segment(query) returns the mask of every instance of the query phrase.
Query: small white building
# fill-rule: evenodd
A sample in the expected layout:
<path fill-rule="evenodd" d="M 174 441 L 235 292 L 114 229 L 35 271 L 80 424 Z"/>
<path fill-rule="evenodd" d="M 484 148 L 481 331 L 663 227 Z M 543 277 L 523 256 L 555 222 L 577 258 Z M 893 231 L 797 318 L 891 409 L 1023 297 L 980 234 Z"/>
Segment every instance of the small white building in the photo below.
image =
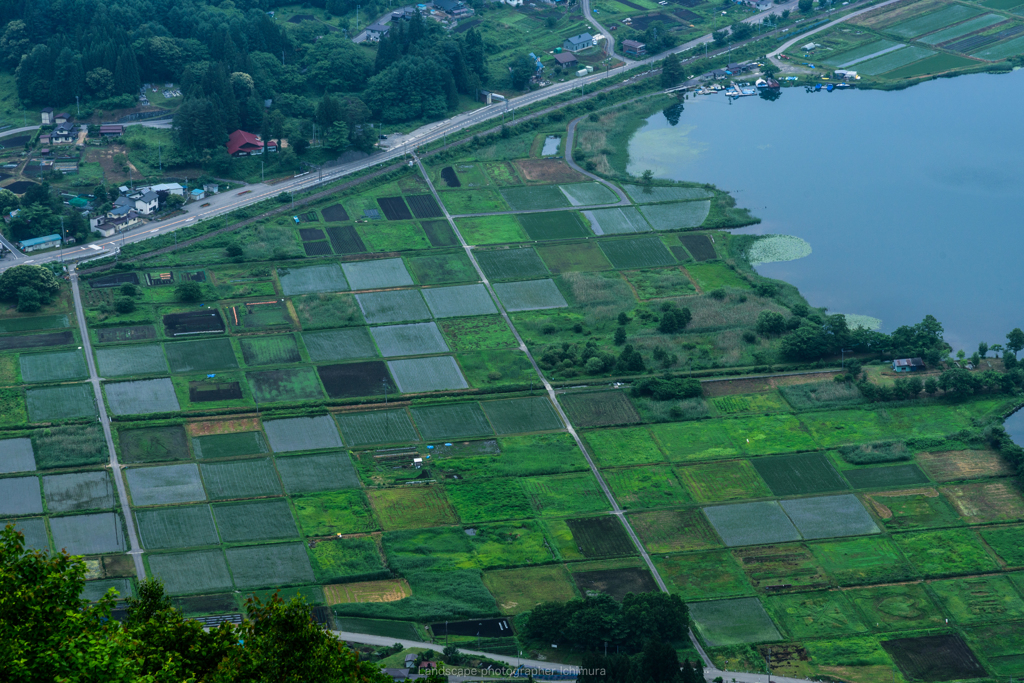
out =
<path fill-rule="evenodd" d="M 570 37 L 564 40 L 563 45 L 563 49 L 571 52 L 575 52 L 587 49 L 596 45 L 596 40 L 594 36 L 589 33 L 583 33 Z"/>
<path fill-rule="evenodd" d="M 41 121 L 42 125 L 54 125 L 54 111 L 52 107 L 46 107 L 41 112 Z"/>

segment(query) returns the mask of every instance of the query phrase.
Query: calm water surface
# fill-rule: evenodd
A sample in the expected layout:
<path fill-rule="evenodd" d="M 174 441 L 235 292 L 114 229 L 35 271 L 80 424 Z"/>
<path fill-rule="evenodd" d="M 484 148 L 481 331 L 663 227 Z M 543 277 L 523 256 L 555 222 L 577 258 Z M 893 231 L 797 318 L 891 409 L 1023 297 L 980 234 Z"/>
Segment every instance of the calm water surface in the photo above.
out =
<path fill-rule="evenodd" d="M 1013 414 L 1005 421 L 1004 426 L 1007 432 L 1016 444 L 1024 446 L 1024 408 Z"/>
<path fill-rule="evenodd" d="M 792 234 L 809 241 L 813 254 L 801 260 L 758 266 L 760 274 L 794 283 L 814 306 L 825 306 L 832 312 L 862 314 L 881 319 L 883 332 L 933 314 L 945 324 L 947 342 L 971 353 L 980 341 L 1003 343 L 1008 330 L 1024 326 L 1024 92 L 1024 70 L 1005 75 L 979 75 L 933 81 L 898 92 L 854 91 L 807 93 L 801 88 L 785 89 L 775 102 L 747 96 L 731 104 L 724 95 L 699 96 L 686 101 L 677 125 L 672 126 L 663 113 L 652 116 L 630 142 L 630 172 L 637 175 L 650 168 L 659 177 L 712 183 L 734 193 L 739 206 L 749 207 L 764 222 L 741 232 Z"/>

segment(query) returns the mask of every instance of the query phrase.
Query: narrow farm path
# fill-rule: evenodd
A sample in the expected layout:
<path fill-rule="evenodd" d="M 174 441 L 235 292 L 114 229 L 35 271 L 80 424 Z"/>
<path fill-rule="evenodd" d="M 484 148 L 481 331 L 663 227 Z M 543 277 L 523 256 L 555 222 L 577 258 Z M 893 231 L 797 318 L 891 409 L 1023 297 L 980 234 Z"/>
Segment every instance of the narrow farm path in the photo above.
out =
<path fill-rule="evenodd" d="M 452 216 L 448 211 L 431 180 L 422 162 L 417 155 L 412 154 L 425 181 L 466 253 L 505 321 L 545 389 L 561 421 L 583 455 L 612 508 L 612 514 L 618 518 L 628 533 L 632 542 L 653 576 L 662 592 L 669 593 L 667 586 L 625 515 L 581 439 L 558 402 L 554 389 L 545 377 L 507 312 L 475 257 L 472 245 L 468 244 L 458 229 Z M 709 670 L 712 665 L 710 660 L 691 631 L 688 635 L 704 661 L 705 670 Z"/>
<path fill-rule="evenodd" d="M 68 268 L 76 315 L 85 355 L 99 415 L 99 420 L 103 430 L 109 454 L 109 465 L 115 481 L 122 513 L 127 530 L 130 548 L 129 554 L 135 563 L 137 577 L 140 581 L 145 579 L 145 570 L 142 558 L 142 551 L 135 531 L 123 476 L 114 447 L 109 417 L 106 410 L 101 389 L 100 380 L 93 355 L 80 293 L 78 275 L 73 265 Z"/>

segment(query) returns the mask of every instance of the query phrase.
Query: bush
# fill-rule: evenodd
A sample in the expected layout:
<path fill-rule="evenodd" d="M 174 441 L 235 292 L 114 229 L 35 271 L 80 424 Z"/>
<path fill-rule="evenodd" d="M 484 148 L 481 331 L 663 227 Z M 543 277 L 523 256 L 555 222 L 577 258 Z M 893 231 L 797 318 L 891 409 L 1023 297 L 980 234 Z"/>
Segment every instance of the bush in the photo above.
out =
<path fill-rule="evenodd" d="M 690 322 L 692 318 L 692 314 L 688 308 L 677 308 L 672 303 L 667 303 L 662 306 L 662 313 L 657 330 L 662 333 L 674 333 L 682 331 Z"/>
<path fill-rule="evenodd" d="M 903 442 L 882 442 L 873 444 L 866 444 L 840 447 L 839 452 L 842 458 L 850 464 L 861 465 L 889 462 L 905 461 L 911 459 L 911 454 Z"/>
<path fill-rule="evenodd" d="M 27 286 L 22 286 L 17 291 L 17 308 L 18 312 L 34 312 L 40 310 L 42 306 L 42 299 L 37 290 Z"/>
<path fill-rule="evenodd" d="M 135 311 L 136 307 L 134 299 L 127 297 L 118 297 L 114 302 L 114 310 L 120 314 L 126 314 Z"/>
<path fill-rule="evenodd" d="M 196 302 L 202 299 L 202 291 L 200 286 L 194 282 L 187 281 L 181 283 L 176 286 L 175 291 L 176 297 L 183 302 Z"/>
<path fill-rule="evenodd" d="M 758 334 L 765 336 L 773 336 L 781 334 L 786 330 L 786 320 L 781 314 L 771 311 L 762 311 L 758 317 L 755 328 Z"/>
<path fill-rule="evenodd" d="M 139 288 L 135 285 L 131 283 L 123 283 L 119 289 L 121 295 L 129 297 L 133 297 L 139 294 Z"/>
<path fill-rule="evenodd" d="M 635 397 L 650 397 L 658 401 L 664 401 L 680 399 L 696 398 L 702 396 L 702 386 L 698 379 L 686 378 L 677 378 L 666 377 L 662 378 L 645 378 L 634 384 L 631 390 L 631 395 Z"/>
<path fill-rule="evenodd" d="M 237 244 L 231 244 L 227 246 L 226 251 L 227 256 L 232 257 L 238 257 L 242 256 L 243 252 L 242 247 Z"/>

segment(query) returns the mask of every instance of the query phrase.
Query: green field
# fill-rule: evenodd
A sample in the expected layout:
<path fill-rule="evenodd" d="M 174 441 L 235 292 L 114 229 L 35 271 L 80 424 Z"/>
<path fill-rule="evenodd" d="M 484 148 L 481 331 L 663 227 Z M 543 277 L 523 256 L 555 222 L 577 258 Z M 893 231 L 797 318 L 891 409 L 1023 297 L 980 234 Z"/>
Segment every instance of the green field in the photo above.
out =
<path fill-rule="evenodd" d="M 686 485 L 696 502 L 707 503 L 768 497 L 770 492 L 749 461 L 738 460 L 686 466 L 678 469 L 679 477 Z"/>
<path fill-rule="evenodd" d="M 838 637 L 867 632 L 868 628 L 860 619 L 856 610 L 842 591 L 825 591 L 821 592 L 773 596 L 765 598 L 765 606 L 768 611 L 782 627 L 783 631 L 793 639 L 823 637 Z"/>
<path fill-rule="evenodd" d="M 639 465 L 665 462 L 664 456 L 645 427 L 589 431 L 585 433 L 584 437 L 597 464 L 601 467 L 612 467 L 628 465 Z"/>
<path fill-rule="evenodd" d="M 457 516 L 443 490 L 436 486 L 424 486 L 412 488 L 370 490 L 368 494 L 370 501 L 383 529 L 387 531 L 403 529 L 435 527 L 458 523 Z"/>
<path fill-rule="evenodd" d="M 758 598 L 740 598 L 736 599 L 701 602 L 694 602 L 689 605 L 691 616 L 697 631 L 708 645 L 713 647 L 777 641 L 782 638 Z"/>
<path fill-rule="evenodd" d="M 810 544 L 809 548 L 826 573 L 839 585 L 857 585 L 861 584 L 893 582 L 909 579 L 912 574 L 910 568 L 893 542 L 887 538 L 875 536 L 839 541 L 832 541 Z"/>
<path fill-rule="evenodd" d="M 727 551 L 711 551 L 711 552 L 664 556 L 655 559 L 656 567 L 669 587 L 669 591 L 688 602 L 694 599 L 714 599 L 747 595 L 753 593 L 744 574 L 732 556 Z"/>
<path fill-rule="evenodd" d="M 438 321 L 438 325 L 449 347 L 454 351 L 474 351 L 490 349 L 510 349 L 519 345 L 507 324 L 501 316 L 479 316 L 470 318 L 463 318 L 445 319 Z"/>
<path fill-rule="evenodd" d="M 535 240 L 545 240 L 568 239 L 588 236 L 589 234 L 578 212 L 548 212 L 550 213 L 522 214 L 516 217 L 529 238 Z"/>
<path fill-rule="evenodd" d="M 816 453 L 806 454 L 761 458 L 754 461 L 754 466 L 767 483 L 773 494 L 780 496 L 796 495 L 845 490 L 849 487 L 824 454 Z"/>
<path fill-rule="evenodd" d="M 608 470 L 603 473 L 605 479 L 622 508 L 629 509 L 639 509 L 672 506 L 691 502 L 690 496 L 675 474 L 673 468 L 667 465 L 656 466 L 634 467 Z"/>
<path fill-rule="evenodd" d="M 682 510 L 661 510 L 630 513 L 629 520 L 645 547 L 652 553 L 666 553 L 678 551 L 700 550 L 722 546 L 706 518 L 699 509 L 690 508 Z"/>
<path fill-rule="evenodd" d="M 942 614 L 930 597 L 923 584 L 904 584 L 857 589 L 845 593 L 851 602 L 861 611 L 872 630 L 893 631 L 901 631 L 915 629 L 942 628 L 944 620 Z"/>
<path fill-rule="evenodd" d="M 749 282 L 738 273 L 722 263 L 699 263 L 687 265 L 686 270 L 694 279 L 699 287 L 705 292 L 711 291 L 722 288 L 750 289 Z"/>
<path fill-rule="evenodd" d="M 463 523 L 474 523 L 532 517 L 530 503 L 516 479 L 480 479 L 447 485 L 445 491 Z"/>
<path fill-rule="evenodd" d="M 471 245 L 481 245 L 511 243 L 527 241 L 528 237 L 515 217 L 511 215 L 503 215 L 499 216 L 485 216 L 456 219 L 456 225 L 466 242 Z"/>
<path fill-rule="evenodd" d="M 367 502 L 365 494 L 359 490 L 344 490 L 305 495 L 291 498 L 296 521 L 305 536 L 328 536 L 338 534 L 348 534 L 375 531 L 378 527 Z"/>
<path fill-rule="evenodd" d="M 900 68 L 936 54 L 934 51 L 918 46 L 909 46 L 857 64 L 857 70 L 862 73 L 870 75 L 882 74 Z"/>
<path fill-rule="evenodd" d="M 589 471 L 580 473 L 535 477 L 521 480 L 521 484 L 535 511 L 542 517 L 567 515 L 608 510 L 610 506 L 597 481 Z"/>
<path fill-rule="evenodd" d="M 916 570 L 926 576 L 944 576 L 993 571 L 998 567 L 973 533 L 965 529 L 945 529 L 934 531 L 924 531 L 895 535 L 894 539 L 909 561 Z"/>

